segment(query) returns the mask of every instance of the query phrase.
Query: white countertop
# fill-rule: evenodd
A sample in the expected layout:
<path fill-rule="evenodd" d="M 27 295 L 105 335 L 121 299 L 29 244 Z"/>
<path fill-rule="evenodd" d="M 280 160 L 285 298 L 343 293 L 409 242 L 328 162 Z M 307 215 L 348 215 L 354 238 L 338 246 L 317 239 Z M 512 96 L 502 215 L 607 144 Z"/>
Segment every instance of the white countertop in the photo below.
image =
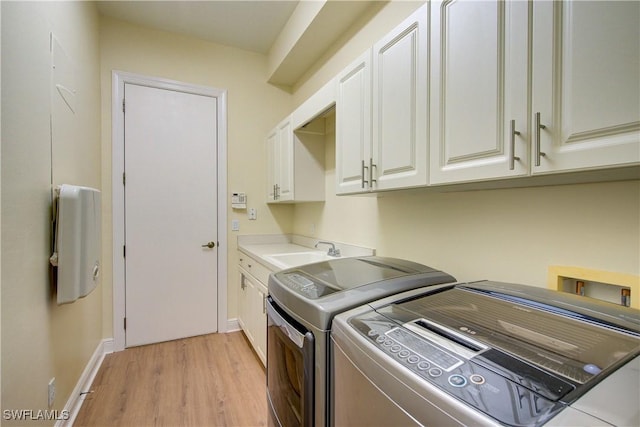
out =
<path fill-rule="evenodd" d="M 286 265 L 279 263 L 277 264 L 268 258 L 270 256 L 283 254 L 314 253 L 319 255 L 328 253 L 325 248 L 319 249 L 314 248 L 314 244 L 325 239 L 310 238 L 302 236 L 290 235 L 244 235 L 238 237 L 238 250 L 253 258 L 272 271 L 281 271 Z M 335 246 L 341 250 L 343 257 L 375 255 L 375 250 L 373 249 L 355 246 L 337 242 L 333 242 Z M 301 264 L 288 264 L 286 268 L 293 267 Z"/>

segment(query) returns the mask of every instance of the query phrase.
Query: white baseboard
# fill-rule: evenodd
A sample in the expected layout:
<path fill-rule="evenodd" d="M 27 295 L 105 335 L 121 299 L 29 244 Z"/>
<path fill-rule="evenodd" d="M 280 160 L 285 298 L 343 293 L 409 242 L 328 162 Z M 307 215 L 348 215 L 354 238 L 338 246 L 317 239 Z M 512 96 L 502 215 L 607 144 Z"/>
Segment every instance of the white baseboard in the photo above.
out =
<path fill-rule="evenodd" d="M 82 392 L 88 392 L 95 377 L 104 359 L 105 355 L 113 352 L 114 345 L 114 341 L 111 337 L 110 339 L 103 339 L 98 345 L 91 358 L 87 364 L 64 408 L 69 415 L 68 420 L 59 420 L 55 423 L 55 427 L 71 427 L 78 414 L 86 395 Z"/>
<path fill-rule="evenodd" d="M 225 332 L 233 332 L 241 330 L 241 328 L 237 318 L 233 318 L 235 319 L 228 319 L 227 322 L 227 328 Z"/>

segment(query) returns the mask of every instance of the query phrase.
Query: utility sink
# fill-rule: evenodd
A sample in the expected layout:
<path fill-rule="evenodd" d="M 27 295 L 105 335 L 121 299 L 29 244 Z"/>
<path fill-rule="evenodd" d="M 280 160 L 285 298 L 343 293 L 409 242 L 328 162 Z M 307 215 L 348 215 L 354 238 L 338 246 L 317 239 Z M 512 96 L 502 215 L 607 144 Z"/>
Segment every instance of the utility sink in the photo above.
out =
<path fill-rule="evenodd" d="M 329 256 L 327 253 L 320 251 L 310 251 L 308 252 L 299 252 L 265 255 L 264 258 L 275 265 L 284 269 L 298 266 L 313 263 L 336 259 L 336 257 Z"/>

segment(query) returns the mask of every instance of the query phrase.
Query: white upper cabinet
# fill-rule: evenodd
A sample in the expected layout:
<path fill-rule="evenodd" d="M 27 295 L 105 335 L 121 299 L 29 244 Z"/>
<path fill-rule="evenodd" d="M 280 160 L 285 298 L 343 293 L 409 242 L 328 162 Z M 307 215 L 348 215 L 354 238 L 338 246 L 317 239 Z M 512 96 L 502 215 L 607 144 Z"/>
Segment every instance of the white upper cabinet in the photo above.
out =
<path fill-rule="evenodd" d="M 435 183 L 466 181 L 528 174 L 528 146 L 526 142 L 528 133 L 527 94 L 527 46 L 528 2 L 515 1 L 511 2 L 496 1 L 466 2 L 432 1 L 431 17 L 432 35 L 431 55 L 430 132 L 430 182 Z"/>
<path fill-rule="evenodd" d="M 267 203 L 275 202 L 276 198 L 276 182 L 278 181 L 279 159 L 279 148 L 278 131 L 276 127 L 269 134 L 266 139 L 267 163 Z"/>
<path fill-rule="evenodd" d="M 549 2 L 533 2 L 532 157 L 532 170 L 534 174 L 640 164 L 640 1 L 577 1 Z M 536 126 L 538 112 L 540 126 Z"/>
<path fill-rule="evenodd" d="M 430 142 L 430 183 L 439 184 L 634 165 L 640 164 L 640 2 L 556 1 L 513 2 L 493 1 L 469 2 L 435 1 L 431 5 L 432 41 L 431 49 Z"/>
<path fill-rule="evenodd" d="M 292 126 L 289 118 L 278 125 L 279 157 L 278 179 L 276 188 L 277 192 L 277 201 L 289 201 L 293 200 L 294 192 L 294 179 L 293 175 L 295 166 L 294 161 L 294 148 Z"/>
<path fill-rule="evenodd" d="M 370 191 L 368 169 L 371 156 L 371 50 L 367 50 L 339 75 L 336 80 L 337 89 L 336 102 L 336 166 L 337 194 L 345 194 Z"/>
<path fill-rule="evenodd" d="M 268 202 L 279 202 L 292 200 L 293 194 L 293 136 L 290 117 L 279 123 L 277 127 L 270 132 L 267 138 L 267 198 Z"/>
<path fill-rule="evenodd" d="M 424 5 L 337 76 L 336 117 L 336 190 L 338 194 L 347 194 L 427 185 L 427 50 L 428 36 L 427 17 L 428 5 Z"/>
<path fill-rule="evenodd" d="M 325 201 L 325 142 L 326 118 L 333 113 L 336 92 L 334 79 L 332 79 L 296 109 L 293 113 L 278 124 L 267 136 L 267 203 L 287 203 Z"/>
<path fill-rule="evenodd" d="M 324 129 L 324 118 L 318 118 L 294 131 L 290 115 L 267 135 L 267 203 L 323 201 L 325 197 L 325 178 L 324 174 L 325 154 Z"/>
<path fill-rule="evenodd" d="M 425 5 L 403 22 L 394 30 L 373 46 L 372 70 L 373 87 L 372 100 L 372 157 L 369 161 L 370 185 L 373 190 L 383 190 L 424 185 L 428 183 L 427 93 L 428 77 L 427 58 L 428 52 L 428 6 Z"/>

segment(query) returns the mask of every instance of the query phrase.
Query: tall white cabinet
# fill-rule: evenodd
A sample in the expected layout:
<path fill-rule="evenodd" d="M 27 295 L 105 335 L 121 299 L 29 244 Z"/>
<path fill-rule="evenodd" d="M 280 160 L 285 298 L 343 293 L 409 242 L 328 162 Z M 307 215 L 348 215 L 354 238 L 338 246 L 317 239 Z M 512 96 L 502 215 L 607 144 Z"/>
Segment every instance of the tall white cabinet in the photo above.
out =
<path fill-rule="evenodd" d="M 430 144 L 430 183 L 440 184 L 594 169 L 639 164 L 640 158 L 640 2 L 586 2 L 564 1 L 507 2 L 499 1 L 465 2 L 433 1 L 431 9 L 432 38 L 431 49 Z"/>
<path fill-rule="evenodd" d="M 393 189 L 423 185 L 427 185 L 427 87 L 428 5 L 424 5 L 337 76 L 336 114 L 336 158 L 337 194 L 344 194 Z"/>

